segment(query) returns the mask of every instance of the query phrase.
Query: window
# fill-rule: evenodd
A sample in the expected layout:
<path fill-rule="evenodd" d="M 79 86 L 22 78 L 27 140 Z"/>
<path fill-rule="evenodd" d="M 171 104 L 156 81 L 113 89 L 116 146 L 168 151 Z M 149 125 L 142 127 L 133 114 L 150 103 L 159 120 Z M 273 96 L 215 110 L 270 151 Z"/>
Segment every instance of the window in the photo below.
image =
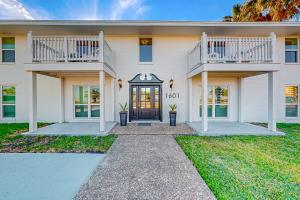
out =
<path fill-rule="evenodd" d="M 298 39 L 296 38 L 286 38 L 285 41 L 285 62 L 288 63 L 297 63 L 299 58 L 298 59 L 299 53 Z"/>
<path fill-rule="evenodd" d="M 152 62 L 152 38 L 140 38 L 139 41 L 139 61 L 142 62 Z"/>
<path fill-rule="evenodd" d="M 15 118 L 16 114 L 16 90 L 15 86 L 2 86 L 1 89 L 1 93 L 2 99 L 1 97 L 2 118 Z"/>
<path fill-rule="evenodd" d="M 2 37 L 2 62 L 5 63 L 11 63 L 15 62 L 15 38 L 13 37 Z"/>
<path fill-rule="evenodd" d="M 297 117 L 298 115 L 298 106 L 299 102 L 298 95 L 298 86 L 287 86 L 285 87 L 285 91 L 286 113 L 286 117 Z"/>
<path fill-rule="evenodd" d="M 100 96 L 99 87 L 97 86 L 74 86 L 74 110 L 75 118 L 93 118 L 100 117 Z"/>
<path fill-rule="evenodd" d="M 228 86 L 208 86 L 208 117 L 216 118 L 223 117 L 228 117 Z M 202 115 L 202 95 L 200 92 L 200 118 Z"/>

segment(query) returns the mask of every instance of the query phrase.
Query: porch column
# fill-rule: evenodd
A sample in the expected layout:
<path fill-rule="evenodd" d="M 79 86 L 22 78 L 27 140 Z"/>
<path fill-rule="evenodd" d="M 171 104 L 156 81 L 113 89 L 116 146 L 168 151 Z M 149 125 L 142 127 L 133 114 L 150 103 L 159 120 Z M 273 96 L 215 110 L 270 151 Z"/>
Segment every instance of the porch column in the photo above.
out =
<path fill-rule="evenodd" d="M 208 72 L 203 71 L 201 74 L 202 74 L 202 129 L 203 131 L 207 131 L 208 129 L 208 118 L 207 113 L 208 105 Z"/>
<path fill-rule="evenodd" d="M 243 113 L 244 115 L 244 109 L 243 111 L 244 107 L 244 78 L 242 77 L 241 76 L 238 80 L 238 106 L 239 104 L 238 113 L 238 121 L 242 123 L 243 121 L 244 123 L 244 118 Z"/>
<path fill-rule="evenodd" d="M 29 91 L 28 89 L 29 95 L 29 132 L 32 132 L 37 130 L 37 76 L 36 72 L 29 72 Z"/>
<path fill-rule="evenodd" d="M 100 99 L 100 132 L 104 132 L 105 130 L 105 73 L 102 69 L 100 72 L 99 70 L 99 83 Z"/>
<path fill-rule="evenodd" d="M 59 123 L 63 123 L 65 121 L 64 114 L 65 116 L 64 109 L 64 78 L 61 77 L 57 80 L 59 80 Z"/>
<path fill-rule="evenodd" d="M 276 131 L 276 100 L 276 91 L 275 87 L 276 81 L 276 72 L 269 72 L 268 75 L 268 129 L 272 131 Z"/>
<path fill-rule="evenodd" d="M 192 78 L 189 78 L 188 81 L 188 100 L 189 104 L 188 102 L 189 110 L 189 122 L 192 122 L 193 120 L 193 102 L 192 87 Z"/>
<path fill-rule="evenodd" d="M 115 78 L 111 77 L 111 116 L 112 114 L 111 119 L 113 121 L 115 121 Z"/>

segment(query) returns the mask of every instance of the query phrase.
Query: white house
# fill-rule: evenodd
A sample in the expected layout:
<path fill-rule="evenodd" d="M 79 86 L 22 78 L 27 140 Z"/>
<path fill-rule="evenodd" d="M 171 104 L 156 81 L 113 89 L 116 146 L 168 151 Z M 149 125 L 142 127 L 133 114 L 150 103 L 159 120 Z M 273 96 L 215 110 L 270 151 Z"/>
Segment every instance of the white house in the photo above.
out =
<path fill-rule="evenodd" d="M 270 130 L 276 130 L 276 122 L 300 122 L 299 96 L 300 78 L 300 26 L 300 22 L 262 23 L 200 22 L 176 21 L 19 21 L 0 21 L 0 122 L 30 122 L 30 131 L 37 130 L 37 121 L 58 122 L 91 122 L 99 121 L 101 131 L 105 131 L 105 122 L 118 121 L 119 104 L 129 103 L 129 121 L 145 120 L 168 121 L 169 104 L 177 104 L 178 122 L 201 122 L 203 131 L 209 130 L 208 121 L 268 122 Z"/>

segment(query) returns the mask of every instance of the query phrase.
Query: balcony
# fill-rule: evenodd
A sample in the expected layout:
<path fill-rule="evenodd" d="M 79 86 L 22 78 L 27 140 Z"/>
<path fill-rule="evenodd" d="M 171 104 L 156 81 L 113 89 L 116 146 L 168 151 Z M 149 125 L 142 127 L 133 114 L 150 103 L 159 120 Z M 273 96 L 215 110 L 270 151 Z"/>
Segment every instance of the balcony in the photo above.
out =
<path fill-rule="evenodd" d="M 276 45 L 276 35 L 272 32 L 269 37 L 209 37 L 204 33 L 203 33 L 200 41 L 196 45 L 188 54 L 188 72 L 198 71 L 274 71 L 279 70 L 279 65 L 276 61 L 275 53 Z"/>
<path fill-rule="evenodd" d="M 33 36 L 30 31 L 28 34 L 28 45 L 31 50 L 30 55 L 30 63 L 26 64 L 28 70 L 36 71 L 53 70 L 102 70 L 99 64 L 103 64 L 102 68 L 105 68 L 115 74 L 114 65 L 114 53 L 112 49 L 104 38 L 103 31 L 99 35 L 79 36 L 72 35 L 64 36 Z"/>

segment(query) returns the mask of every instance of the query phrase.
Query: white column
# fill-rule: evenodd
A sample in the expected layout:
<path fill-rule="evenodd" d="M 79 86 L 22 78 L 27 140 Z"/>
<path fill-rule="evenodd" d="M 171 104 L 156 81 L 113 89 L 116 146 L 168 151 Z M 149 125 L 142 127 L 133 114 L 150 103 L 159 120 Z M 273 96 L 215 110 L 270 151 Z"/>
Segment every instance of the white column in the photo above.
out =
<path fill-rule="evenodd" d="M 111 104 L 111 120 L 114 121 L 115 121 L 115 78 L 111 77 L 111 100 L 110 98 Z"/>
<path fill-rule="evenodd" d="M 188 100 L 189 116 L 189 122 L 192 122 L 193 120 L 193 102 L 192 87 L 192 78 L 189 78 L 188 81 Z"/>
<path fill-rule="evenodd" d="M 276 97 L 276 91 L 275 87 L 276 81 L 276 72 L 269 72 L 268 75 L 268 129 L 274 131 L 276 131 L 276 101 L 275 103 Z"/>
<path fill-rule="evenodd" d="M 202 74 L 202 129 L 203 131 L 207 131 L 208 129 L 208 118 L 207 113 L 208 105 L 208 72 L 204 72 L 200 73 Z"/>
<path fill-rule="evenodd" d="M 100 99 L 100 132 L 104 132 L 105 130 L 105 73 L 102 69 L 100 72 L 99 70 L 99 83 Z"/>
<path fill-rule="evenodd" d="M 64 116 L 65 115 L 64 108 L 64 78 L 61 77 L 57 80 L 59 80 L 59 123 L 63 123 L 65 121 Z"/>
<path fill-rule="evenodd" d="M 33 61 L 33 49 L 32 45 L 33 41 L 32 36 L 32 31 L 29 31 L 27 34 L 27 38 L 28 48 L 29 52 L 28 50 L 29 53 L 30 63 L 34 62 Z"/>
<path fill-rule="evenodd" d="M 244 115 L 244 109 L 243 111 L 244 107 L 244 78 L 240 77 L 238 80 L 238 107 L 239 105 L 238 112 L 238 121 L 240 122 L 244 122 L 244 118 L 243 113 Z"/>
<path fill-rule="evenodd" d="M 37 130 L 37 76 L 36 72 L 29 72 L 30 75 L 29 80 L 29 91 L 28 89 L 29 95 L 29 132 L 33 132 L 33 131 Z"/>
<path fill-rule="evenodd" d="M 277 38 L 275 33 L 273 32 L 270 33 L 270 34 L 272 46 L 272 59 L 273 63 L 277 63 L 277 60 L 276 47 Z"/>

